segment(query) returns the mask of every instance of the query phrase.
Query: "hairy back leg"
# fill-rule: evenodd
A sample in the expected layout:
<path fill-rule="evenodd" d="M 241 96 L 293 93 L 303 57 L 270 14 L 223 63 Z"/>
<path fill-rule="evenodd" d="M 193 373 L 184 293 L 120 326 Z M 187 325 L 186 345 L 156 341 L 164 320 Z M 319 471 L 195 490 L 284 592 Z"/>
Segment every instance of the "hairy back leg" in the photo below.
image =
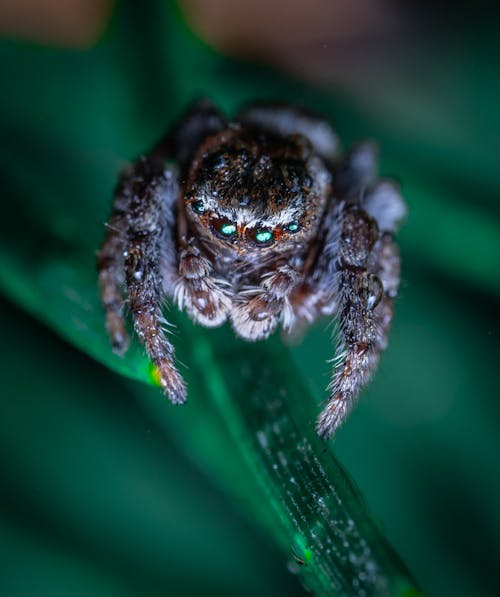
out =
<path fill-rule="evenodd" d="M 124 315 L 124 256 L 128 224 L 126 215 L 129 203 L 129 196 L 122 180 L 116 190 L 111 217 L 107 224 L 107 232 L 103 243 L 98 253 L 98 264 L 99 282 L 106 320 L 106 329 L 114 351 L 118 354 L 122 354 L 127 350 L 129 343 L 129 338 L 125 328 Z"/>
<path fill-rule="evenodd" d="M 340 142 L 330 123 L 323 118 L 307 110 L 301 108 L 279 103 L 257 102 L 248 106 L 237 115 L 237 119 L 242 122 L 253 126 L 282 136 L 301 135 L 309 139 L 316 153 L 329 162 L 335 161 L 340 149 Z"/>

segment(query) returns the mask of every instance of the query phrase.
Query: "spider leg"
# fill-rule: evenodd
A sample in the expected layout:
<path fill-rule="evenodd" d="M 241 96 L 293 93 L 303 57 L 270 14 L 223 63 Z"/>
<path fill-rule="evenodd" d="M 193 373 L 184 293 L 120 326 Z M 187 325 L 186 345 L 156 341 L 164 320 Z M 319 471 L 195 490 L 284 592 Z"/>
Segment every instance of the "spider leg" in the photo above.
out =
<path fill-rule="evenodd" d="M 183 403 L 186 398 L 186 386 L 174 363 L 174 349 L 167 337 L 163 327 L 166 323 L 162 313 L 162 302 L 165 294 L 164 285 L 165 268 L 169 265 L 174 268 L 174 251 L 169 251 L 165 244 L 165 238 L 173 245 L 175 230 L 174 208 L 178 193 L 178 185 L 176 177 L 171 169 L 164 169 L 149 159 L 142 159 L 132 186 L 133 190 L 128 213 L 127 255 L 125 261 L 125 273 L 129 304 L 135 330 L 149 357 L 158 370 L 160 382 L 165 392 L 173 403 Z"/>
<path fill-rule="evenodd" d="M 186 397 L 185 385 L 174 364 L 174 350 L 162 327 L 165 323 L 160 306 L 165 295 L 173 295 L 178 276 L 177 268 L 176 223 L 175 218 L 178 189 L 177 175 L 166 164 L 168 159 L 175 159 L 182 174 L 194 151 L 204 137 L 226 126 L 223 117 L 209 101 L 201 101 L 194 105 L 154 147 L 150 153 L 140 158 L 123 173 L 115 193 L 112 215 L 107 225 L 107 234 L 98 255 L 99 282 L 106 315 L 106 327 L 115 352 L 122 354 L 126 351 L 129 341 L 124 322 L 124 294 L 127 295 L 135 330 L 148 355 L 158 369 L 161 385 L 173 402 L 183 402 Z"/>
<path fill-rule="evenodd" d="M 208 99 L 202 99 L 193 104 L 173 127 L 171 131 L 155 146 L 153 152 L 168 157 L 175 157 L 180 169 L 180 178 L 182 179 L 194 153 L 200 144 L 206 137 L 219 131 L 226 127 L 227 123 L 217 108 Z"/>
<path fill-rule="evenodd" d="M 315 152 L 328 161 L 333 161 L 336 157 L 340 150 L 340 142 L 329 122 L 313 113 L 301 108 L 278 103 L 267 103 L 263 102 L 250 105 L 238 114 L 237 120 L 263 130 L 271 132 L 281 136 L 295 135 L 299 134 L 307 138 L 311 143 Z"/>
<path fill-rule="evenodd" d="M 118 354 L 123 354 L 127 350 L 130 340 L 126 331 L 123 312 L 124 304 L 123 290 L 124 286 L 124 256 L 126 244 L 128 223 L 126 214 L 130 198 L 127 189 L 127 177 L 123 176 L 116 190 L 111 217 L 107 224 L 107 232 L 103 243 L 98 253 L 98 262 L 99 282 L 102 300 L 104 306 L 106 319 L 106 329 L 114 351 Z"/>
<path fill-rule="evenodd" d="M 402 220 L 406 217 L 407 211 L 406 205 L 399 191 L 398 185 L 392 181 L 383 179 L 377 181 L 364 196 L 362 203 L 363 209 L 376 220 L 380 230 L 386 232 L 395 233 L 399 227 Z"/>
<path fill-rule="evenodd" d="M 387 343 L 387 333 L 392 317 L 392 300 L 399 282 L 399 255 L 390 233 L 379 233 L 376 221 L 357 205 L 342 204 L 339 208 L 340 233 L 331 239 L 333 246 L 325 246 L 325 253 L 331 252 L 337 254 L 334 294 L 336 298 L 338 316 L 339 340 L 334 359 L 333 377 L 329 388 L 332 396 L 318 418 L 317 433 L 324 438 L 330 437 L 350 412 L 361 389 L 366 385 L 377 365 L 381 354 Z"/>
<path fill-rule="evenodd" d="M 346 154 L 338 165 L 334 168 L 332 185 L 336 196 L 356 200 L 360 197 L 360 203 L 364 210 L 377 221 L 378 227 L 382 231 L 396 232 L 407 213 L 407 208 L 399 190 L 399 186 L 393 180 L 377 179 L 378 159 L 377 145 L 369 141 L 364 141 L 353 146 Z"/>
<path fill-rule="evenodd" d="M 128 343 L 124 325 L 122 288 L 124 284 L 135 330 L 148 355 L 158 370 L 162 387 L 174 403 L 183 402 L 186 397 L 185 385 L 174 364 L 174 350 L 162 327 L 165 323 L 160 306 L 164 296 L 164 277 L 175 272 L 175 251 L 174 247 L 175 227 L 174 213 L 178 192 L 177 178 L 172 169 L 165 167 L 163 157 L 160 153 L 152 153 L 134 163 L 122 176 L 115 198 L 113 212 L 106 237 L 98 257 L 99 277 L 106 314 L 107 328 L 116 351 L 124 352 Z"/>
<path fill-rule="evenodd" d="M 174 298 L 178 304 L 180 310 L 185 309 L 189 316 L 195 321 L 206 327 L 216 327 L 222 324 L 227 318 L 231 305 L 231 301 L 229 289 L 221 280 L 214 279 L 212 273 L 213 267 L 208 258 L 203 255 L 196 243 L 195 239 L 191 238 L 185 245 L 180 254 L 179 261 L 179 272 L 180 278 L 176 284 Z"/>
<path fill-rule="evenodd" d="M 351 147 L 333 169 L 333 188 L 336 196 L 350 199 L 354 198 L 363 197 L 367 189 L 373 185 L 376 179 L 378 167 L 378 149 L 375 143 L 368 141 L 363 141 Z"/>
<path fill-rule="evenodd" d="M 281 320 L 284 329 L 289 330 L 294 324 L 294 315 L 289 300 L 290 293 L 298 281 L 299 275 L 290 265 L 282 265 L 275 270 L 267 273 L 262 276 L 260 285 L 240 292 L 231 312 L 233 329 L 237 335 L 248 340 L 258 340 L 266 338 L 272 333 Z"/>

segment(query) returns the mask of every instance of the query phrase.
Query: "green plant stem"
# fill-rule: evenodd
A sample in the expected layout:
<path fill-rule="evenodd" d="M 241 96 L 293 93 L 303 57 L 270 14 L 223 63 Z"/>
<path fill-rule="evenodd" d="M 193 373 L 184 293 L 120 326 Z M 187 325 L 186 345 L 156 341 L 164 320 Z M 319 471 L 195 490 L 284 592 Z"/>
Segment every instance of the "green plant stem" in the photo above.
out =
<path fill-rule="evenodd" d="M 206 372 L 205 382 L 249 468 L 258 481 L 268 506 L 274 513 L 274 534 L 283 549 L 290 554 L 291 568 L 301 574 L 304 584 L 317 595 L 400 595 L 408 593 L 414 585 L 406 569 L 370 517 L 360 494 L 344 469 L 335 458 L 328 444 L 317 438 L 314 429 L 315 411 L 314 402 L 302 383 L 293 373 L 293 366 L 285 348 L 274 338 L 263 345 L 253 345 L 236 340 L 225 330 L 220 330 L 212 340 L 207 336 L 198 339 L 194 356 Z"/>

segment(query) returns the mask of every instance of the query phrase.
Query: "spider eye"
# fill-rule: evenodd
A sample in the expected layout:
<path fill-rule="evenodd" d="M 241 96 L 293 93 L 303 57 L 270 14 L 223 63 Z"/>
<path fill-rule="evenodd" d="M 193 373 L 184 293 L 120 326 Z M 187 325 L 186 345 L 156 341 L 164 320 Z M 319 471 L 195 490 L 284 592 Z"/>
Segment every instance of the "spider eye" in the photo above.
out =
<path fill-rule="evenodd" d="M 223 223 L 220 227 L 220 230 L 221 234 L 227 237 L 230 237 L 235 235 L 237 231 L 237 229 L 236 225 L 230 222 L 225 222 L 227 223 Z"/>
<path fill-rule="evenodd" d="M 214 231 L 216 235 L 222 238 L 229 239 L 235 239 L 237 235 L 237 227 L 234 223 L 227 219 L 213 219 L 211 223 L 212 230 Z"/>
<path fill-rule="evenodd" d="M 301 227 L 299 223 L 295 221 L 290 223 L 286 226 L 286 230 L 291 233 L 295 233 L 299 231 Z"/>
<path fill-rule="evenodd" d="M 274 235 L 274 234 L 271 230 L 265 229 L 261 229 L 256 231 L 255 238 L 256 242 L 260 244 L 264 244 L 267 243 L 273 239 Z"/>
<path fill-rule="evenodd" d="M 275 234 L 273 230 L 265 228 L 254 228 L 247 231 L 248 238 L 255 244 L 261 247 L 267 246 L 271 244 L 275 241 Z"/>
<path fill-rule="evenodd" d="M 198 200 L 191 203 L 191 207 L 194 212 L 200 215 L 204 213 L 205 211 L 205 207 L 202 200 Z"/>

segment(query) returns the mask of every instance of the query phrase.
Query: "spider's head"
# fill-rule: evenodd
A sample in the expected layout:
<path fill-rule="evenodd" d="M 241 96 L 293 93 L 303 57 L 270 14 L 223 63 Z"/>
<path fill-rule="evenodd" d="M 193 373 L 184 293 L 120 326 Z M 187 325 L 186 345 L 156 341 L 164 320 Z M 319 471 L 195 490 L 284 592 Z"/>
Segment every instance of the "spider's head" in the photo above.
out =
<path fill-rule="evenodd" d="M 185 195 L 187 217 L 201 235 L 209 241 L 213 240 L 231 247 L 238 253 L 259 251 L 267 247 L 279 252 L 301 243 L 306 243 L 315 236 L 330 188 L 330 174 L 321 159 L 314 154 L 307 139 L 299 135 L 283 138 L 235 125 L 207 139 L 199 149 L 188 173 Z"/>

